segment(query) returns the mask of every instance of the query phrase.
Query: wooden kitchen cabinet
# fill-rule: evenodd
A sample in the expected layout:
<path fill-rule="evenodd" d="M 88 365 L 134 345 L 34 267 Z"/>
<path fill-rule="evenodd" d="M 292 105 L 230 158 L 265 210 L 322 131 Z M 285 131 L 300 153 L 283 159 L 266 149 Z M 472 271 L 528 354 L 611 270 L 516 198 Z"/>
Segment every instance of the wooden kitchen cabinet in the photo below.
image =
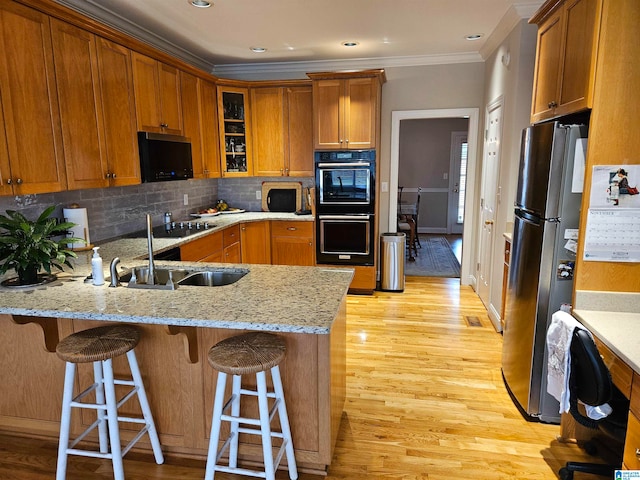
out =
<path fill-rule="evenodd" d="M 252 175 L 252 150 L 250 118 L 249 99 L 249 88 L 218 85 L 217 98 L 222 177 L 246 177 Z"/>
<path fill-rule="evenodd" d="M 505 328 L 506 295 L 508 283 L 508 278 L 511 255 L 511 241 L 509 238 L 505 238 L 504 248 L 503 271 L 502 287 L 501 304 L 500 321 L 503 332 Z"/>
<path fill-rule="evenodd" d="M 638 454 L 640 447 L 640 374 L 633 372 L 633 381 L 630 396 L 630 405 L 623 457 L 623 467 L 627 470 L 640 470 L 640 455 Z"/>
<path fill-rule="evenodd" d="M 384 80 L 384 74 L 380 71 L 366 71 L 352 74 L 307 74 L 313 81 L 314 148 L 324 150 L 372 149 L 377 147 L 380 118 L 380 103 L 381 85 Z"/>
<path fill-rule="evenodd" d="M 103 127 L 107 167 L 105 175 L 109 182 L 109 186 L 116 186 L 135 185 L 141 182 L 140 165 L 137 138 L 135 100 L 131 56 L 131 51 L 123 46 L 101 38 L 97 38 L 97 46 L 102 110 L 104 121 Z"/>
<path fill-rule="evenodd" d="M 270 225 L 270 221 L 260 221 L 256 222 L 245 222 L 240 225 L 240 238 L 242 263 L 257 264 L 271 264 L 271 250 Z"/>
<path fill-rule="evenodd" d="M 240 236 L 240 229 L 239 225 L 235 225 L 199 238 L 180 246 L 180 253 L 181 261 L 212 262 L 237 263 L 241 263 Z"/>
<path fill-rule="evenodd" d="M 0 7 L 0 85 L 3 122 L 0 128 L 0 135 L 5 137 L 0 146 L 0 193 L 7 195 L 22 195 L 61 191 L 66 188 L 66 173 L 64 165 L 62 135 L 60 125 L 59 111 L 49 16 L 14 2 L 1 2 Z"/>
<path fill-rule="evenodd" d="M 220 168 L 217 143 L 217 124 L 215 104 L 216 100 L 215 93 L 215 87 L 212 83 L 185 72 L 180 72 L 181 98 L 183 113 L 183 119 L 184 135 L 191 139 L 193 168 L 194 178 L 220 178 Z"/>
<path fill-rule="evenodd" d="M 180 79 L 178 69 L 136 52 L 133 52 L 132 58 L 138 130 L 144 131 L 182 135 L 183 131 L 183 124 L 180 91 Z"/>
<path fill-rule="evenodd" d="M 223 261 L 226 263 L 241 263 L 242 259 L 241 255 L 240 232 L 240 225 L 233 225 L 223 230 Z"/>
<path fill-rule="evenodd" d="M 125 48 L 99 38 L 88 32 L 52 18 L 51 25 L 58 94 L 60 102 L 60 112 L 66 168 L 69 189 L 95 188 L 120 185 L 140 184 L 140 171 L 137 147 L 130 52 Z"/>
<path fill-rule="evenodd" d="M 591 108 L 593 104 L 593 96 L 602 4 L 602 0 L 567 0 L 563 2 L 547 1 L 531 19 L 529 23 L 536 23 L 539 27 L 538 33 L 531 117 L 533 123 Z"/>
<path fill-rule="evenodd" d="M 223 243 L 223 236 L 222 231 L 218 231 L 191 241 L 185 244 L 180 246 L 180 257 L 181 261 L 202 261 L 204 262 L 209 261 L 211 262 L 222 261 Z"/>
<path fill-rule="evenodd" d="M 637 452 L 640 447 L 640 421 L 633 411 L 629 412 L 623 457 L 623 469 L 628 470 L 640 470 L 640 457 Z"/>
<path fill-rule="evenodd" d="M 253 172 L 255 176 L 313 176 L 313 142 L 312 91 L 310 86 L 290 87 L 255 87 L 251 89 L 251 106 L 253 133 L 252 137 L 253 147 Z"/>
<path fill-rule="evenodd" d="M 314 233 L 314 223 L 305 221 L 272 221 L 271 228 L 271 260 L 274 265 L 303 265 L 311 266 L 315 265 L 315 253 L 313 231 Z"/>

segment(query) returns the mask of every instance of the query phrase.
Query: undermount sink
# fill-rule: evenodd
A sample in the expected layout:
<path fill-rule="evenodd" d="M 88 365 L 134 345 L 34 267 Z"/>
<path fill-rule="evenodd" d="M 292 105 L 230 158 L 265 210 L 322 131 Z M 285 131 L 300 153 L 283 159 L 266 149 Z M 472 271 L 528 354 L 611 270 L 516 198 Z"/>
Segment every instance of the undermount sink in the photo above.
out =
<path fill-rule="evenodd" d="M 120 274 L 119 278 L 122 283 L 127 283 L 128 287 L 137 288 L 160 289 L 173 289 L 179 286 L 204 286 L 211 287 L 228 285 L 236 282 L 248 273 L 249 269 L 231 268 L 217 268 L 206 270 L 198 270 L 155 268 L 154 280 L 153 284 L 149 284 L 148 280 L 149 270 L 147 266 L 138 266 Z M 130 282 L 135 274 L 135 283 Z"/>
<path fill-rule="evenodd" d="M 222 286 L 234 283 L 248 273 L 248 270 L 240 269 L 217 269 L 219 270 L 202 271 L 192 273 L 178 282 L 179 285 L 202 286 Z"/>
<path fill-rule="evenodd" d="M 157 285 L 166 285 L 170 278 L 174 284 L 175 283 L 184 278 L 192 272 L 190 270 L 178 269 L 173 269 L 155 268 L 154 281 L 153 283 Z M 124 283 L 129 283 L 135 272 L 136 282 L 138 284 L 148 284 L 149 277 L 148 279 L 149 270 L 147 266 L 138 266 L 140 267 L 135 267 L 128 271 L 120 274 L 120 281 Z"/>

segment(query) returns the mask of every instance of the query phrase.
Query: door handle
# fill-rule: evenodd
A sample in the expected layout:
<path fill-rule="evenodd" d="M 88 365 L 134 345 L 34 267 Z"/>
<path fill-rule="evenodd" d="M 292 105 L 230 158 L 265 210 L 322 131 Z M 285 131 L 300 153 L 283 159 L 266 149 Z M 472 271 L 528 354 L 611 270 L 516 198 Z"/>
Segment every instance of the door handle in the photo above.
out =
<path fill-rule="evenodd" d="M 485 223 L 485 225 L 492 225 L 494 224 L 493 220 L 487 220 L 483 223 Z"/>

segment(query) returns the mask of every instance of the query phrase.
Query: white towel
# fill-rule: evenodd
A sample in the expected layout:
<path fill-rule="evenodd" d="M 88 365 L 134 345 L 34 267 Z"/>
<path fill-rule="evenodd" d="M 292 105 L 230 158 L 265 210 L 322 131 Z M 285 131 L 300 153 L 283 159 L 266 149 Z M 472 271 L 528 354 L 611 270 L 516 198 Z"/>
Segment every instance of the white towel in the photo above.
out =
<path fill-rule="evenodd" d="M 546 340 L 548 355 L 547 392 L 559 401 L 560 405 L 559 413 L 565 413 L 569 411 L 570 403 L 569 381 L 571 364 L 570 347 L 574 329 L 579 328 L 586 331 L 591 337 L 591 333 L 570 314 L 562 311 L 556 311 L 553 316 L 547 332 Z M 586 406 L 587 416 L 595 420 L 606 417 L 611 411 L 611 407 L 607 404 L 596 407 Z"/>

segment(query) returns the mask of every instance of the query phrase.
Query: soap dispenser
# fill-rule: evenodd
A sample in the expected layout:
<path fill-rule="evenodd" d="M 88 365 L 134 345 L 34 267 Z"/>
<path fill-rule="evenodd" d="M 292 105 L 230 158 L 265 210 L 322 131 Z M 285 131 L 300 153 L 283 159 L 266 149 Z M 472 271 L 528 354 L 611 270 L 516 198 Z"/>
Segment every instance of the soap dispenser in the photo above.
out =
<path fill-rule="evenodd" d="M 92 274 L 93 284 L 97 286 L 103 285 L 104 281 L 103 262 L 101 257 L 98 252 L 99 247 L 93 247 L 93 256 L 91 262 Z"/>

